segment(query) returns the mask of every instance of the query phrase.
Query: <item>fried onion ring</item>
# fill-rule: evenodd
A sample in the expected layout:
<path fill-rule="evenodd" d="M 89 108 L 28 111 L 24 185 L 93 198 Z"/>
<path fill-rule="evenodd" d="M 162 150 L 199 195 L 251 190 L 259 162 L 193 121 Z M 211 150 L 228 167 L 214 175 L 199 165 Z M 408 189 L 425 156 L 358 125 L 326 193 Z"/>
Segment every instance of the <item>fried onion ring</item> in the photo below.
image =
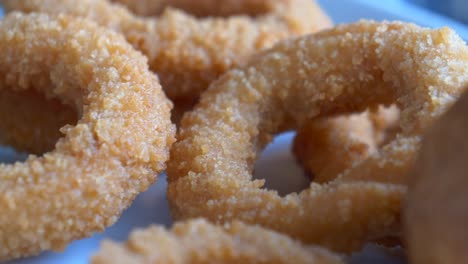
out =
<path fill-rule="evenodd" d="M 399 114 L 398 108 L 393 107 L 391 108 L 380 108 L 375 112 L 371 112 L 367 111 L 360 114 L 355 114 L 330 118 L 323 118 L 309 122 L 306 126 L 298 131 L 293 143 L 293 151 L 298 161 L 303 167 L 306 173 L 311 176 L 315 183 L 325 183 L 334 179 L 341 173 L 355 164 L 365 159 L 377 151 L 381 144 L 385 142 L 394 135 L 392 128 L 396 127 Z"/>
<path fill-rule="evenodd" d="M 166 98 L 156 76 L 149 71 L 146 58 L 132 48 L 121 35 L 97 26 L 93 23 L 64 16 L 53 17 L 37 14 L 26 15 L 13 13 L 0 20 L 0 51 L 3 55 L 0 61 L 0 90 L 19 92 L 33 91 L 71 106 L 79 113 L 79 119 L 75 126 L 69 125 L 62 128 L 63 137 L 59 139 L 52 151 L 40 156 L 29 156 L 26 161 L 8 165 L 0 164 L 0 260 L 32 255 L 48 249 L 61 250 L 71 241 L 85 237 L 102 230 L 116 221 L 124 209 L 128 207 L 137 194 L 147 189 L 156 179 L 158 173 L 165 169 L 165 162 L 169 156 L 169 149 L 174 140 L 175 127 L 170 121 L 171 102 Z"/>
<path fill-rule="evenodd" d="M 432 30 L 405 23 L 381 23 L 364 21 L 355 24 L 345 25 L 310 36 L 285 41 L 253 58 L 244 68 L 231 70 L 211 85 L 193 111 L 184 115 L 178 135 L 179 140 L 171 150 L 171 159 L 168 164 L 168 196 L 172 215 L 177 219 L 204 217 L 218 223 L 228 222 L 234 219 L 257 224 L 288 234 L 307 243 L 324 245 L 337 251 L 351 251 L 359 248 L 367 241 L 388 237 L 400 231 L 400 204 L 406 190 L 404 185 L 390 183 L 402 179 L 401 173 L 408 165 L 406 158 L 415 156 L 421 132 L 456 99 L 468 82 L 468 49 L 462 39 L 448 28 Z M 257 155 L 276 134 L 289 128 L 299 128 L 313 118 L 361 111 L 395 103 L 402 111 L 400 120 L 402 132 L 379 152 L 348 170 L 336 180 L 324 185 L 312 183 L 309 189 L 281 197 L 273 190 L 262 189 L 265 180 L 252 180 L 252 172 Z M 400 160 L 400 152 L 407 153 Z"/>
<path fill-rule="evenodd" d="M 197 101 L 200 93 L 208 87 L 210 83 L 227 70 L 243 62 L 252 54 L 273 44 L 279 40 L 316 31 L 330 26 L 331 22 L 314 1 L 308 0 L 254 0 L 228 1 L 233 8 L 237 8 L 237 13 L 255 15 L 255 18 L 239 15 L 226 18 L 212 18 L 218 11 L 222 15 L 228 15 L 223 8 L 206 9 L 208 18 L 196 18 L 180 10 L 168 9 L 157 17 L 147 18 L 138 17 L 120 5 L 111 3 L 107 0 L 82 0 L 78 2 L 74 0 L 2 0 L 6 11 L 16 10 L 26 12 L 64 13 L 76 16 L 89 18 L 101 25 L 109 27 L 124 34 L 129 42 L 149 58 L 150 68 L 158 74 L 168 97 L 176 103 L 182 101 L 193 103 Z M 199 8 L 207 5 L 199 3 L 211 3 L 213 7 L 224 5 L 224 1 L 186 1 L 161 1 L 164 7 L 172 5 L 192 11 L 195 2 Z"/>
<path fill-rule="evenodd" d="M 412 170 L 404 214 L 406 236 L 408 248 L 408 254 L 412 264 L 468 263 L 468 256 L 466 249 L 468 242 L 468 233 L 466 227 L 468 219 L 468 182 L 467 177 L 468 143 L 466 136 L 468 125 L 467 119 L 468 107 L 468 94 L 465 94 L 425 135 L 420 153 L 416 163 Z"/>
<path fill-rule="evenodd" d="M 237 222 L 227 224 L 222 227 L 213 225 L 204 220 L 199 219 L 175 224 L 171 231 L 166 231 L 163 227 L 153 226 L 147 229 L 134 231 L 130 236 L 129 241 L 122 245 L 105 241 L 99 253 L 91 259 L 93 264 L 107 263 L 190 263 L 194 264 L 199 263 L 285 263 L 338 264 L 345 263 L 341 257 L 322 248 L 303 245 L 284 235 L 256 226 L 252 226 Z"/>

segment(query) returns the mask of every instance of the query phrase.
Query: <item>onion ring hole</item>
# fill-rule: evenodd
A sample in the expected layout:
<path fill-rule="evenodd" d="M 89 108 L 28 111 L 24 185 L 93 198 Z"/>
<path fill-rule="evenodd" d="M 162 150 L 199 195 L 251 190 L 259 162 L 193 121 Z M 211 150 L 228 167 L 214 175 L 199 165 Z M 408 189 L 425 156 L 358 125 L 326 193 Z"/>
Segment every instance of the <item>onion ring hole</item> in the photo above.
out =
<path fill-rule="evenodd" d="M 299 193 L 299 192 L 308 188 L 311 181 L 311 177 L 306 176 L 303 169 L 300 167 L 291 151 L 291 147 L 292 141 L 295 135 L 295 132 L 286 132 L 275 137 L 275 138 L 260 155 L 260 157 L 255 164 L 253 176 L 254 179 L 265 179 L 264 188 L 271 190 L 276 190 L 280 196 L 285 196 L 288 194 L 295 192 Z"/>
<path fill-rule="evenodd" d="M 80 117 L 77 112 L 70 106 L 64 104 L 60 101 L 56 99 L 48 99 L 42 94 L 32 91 L 28 91 L 14 92 L 9 89 L 0 90 L 0 163 L 12 163 L 16 161 L 23 161 L 27 158 L 28 154 L 41 155 L 54 149 L 55 144 L 62 135 L 60 129 L 66 125 L 75 125 Z"/>

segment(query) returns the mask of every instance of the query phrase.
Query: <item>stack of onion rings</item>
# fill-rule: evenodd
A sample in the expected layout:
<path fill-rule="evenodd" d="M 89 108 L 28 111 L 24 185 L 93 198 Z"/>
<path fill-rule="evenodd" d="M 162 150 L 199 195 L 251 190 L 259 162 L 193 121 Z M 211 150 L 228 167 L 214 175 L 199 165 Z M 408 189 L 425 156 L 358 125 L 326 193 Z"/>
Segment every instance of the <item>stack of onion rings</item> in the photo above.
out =
<path fill-rule="evenodd" d="M 250 63 L 241 69 L 231 70 L 211 85 L 203 95 L 195 110 L 185 115 L 178 136 L 179 141 L 171 151 L 171 159 L 168 165 L 168 197 L 173 215 L 177 220 L 203 216 L 217 223 L 229 222 L 234 219 L 259 224 L 290 235 L 307 243 L 317 243 L 339 251 L 350 251 L 361 247 L 365 242 L 393 235 L 400 230 L 400 202 L 407 190 L 402 181 L 418 148 L 422 131 L 456 99 L 468 82 L 468 49 L 462 39 L 449 29 L 431 30 L 404 23 L 380 23 L 363 21 L 355 24 L 345 25 L 307 37 L 285 41 L 253 58 Z M 275 134 L 288 128 L 298 128 L 312 118 L 355 112 L 395 103 L 402 111 L 400 121 L 402 132 L 376 154 L 347 170 L 335 180 L 325 186 L 312 183 L 308 190 L 281 197 L 274 191 L 262 189 L 264 180 L 252 180 L 252 169 L 259 152 Z"/>
<path fill-rule="evenodd" d="M 41 12 L 52 14 L 63 13 L 91 19 L 102 25 L 123 33 L 128 41 L 149 58 L 150 68 L 158 74 L 167 95 L 181 112 L 192 106 L 197 100 L 200 93 L 208 87 L 210 83 L 227 70 L 242 63 L 252 54 L 262 49 L 269 47 L 279 40 L 320 30 L 331 26 L 331 22 L 314 1 L 308 0 L 255 0 L 227 1 L 230 5 L 225 5 L 224 1 L 153 1 L 163 7 L 174 5 L 175 7 L 196 12 L 195 8 L 208 7 L 203 14 L 211 17 L 205 18 L 197 18 L 179 10 L 167 9 L 157 17 L 145 18 L 132 14 L 125 8 L 106 0 L 81 0 L 78 5 L 75 0 L 1 0 L 6 11 Z M 229 15 L 233 13 L 236 15 L 226 18 L 211 16 L 222 15 Z M 252 17 L 237 14 L 246 14 L 256 16 Z M 234 8 L 230 13 L 226 7 Z M 255 14 L 248 13 L 254 10 Z"/>
<path fill-rule="evenodd" d="M 31 91 L 59 101 L 74 108 L 80 117 L 76 124 L 63 127 L 60 131 L 65 135 L 57 141 L 54 149 L 40 157 L 30 155 L 26 161 L 8 165 L 0 164 L 0 260 L 32 255 L 48 249 L 60 250 L 73 240 L 82 238 L 102 230 L 116 221 L 124 209 L 129 206 L 137 194 L 147 189 L 156 179 L 158 173 L 165 169 L 165 163 L 169 156 L 169 149 L 174 140 L 175 128 L 169 119 L 172 105 L 163 93 L 156 76 L 149 71 L 146 59 L 129 44 L 120 35 L 89 22 L 65 16 L 52 17 L 38 14 L 27 15 L 12 13 L 0 21 L 0 51 L 3 55 L 0 61 L 0 90 L 21 93 Z"/>
<path fill-rule="evenodd" d="M 422 264 L 463 263 L 468 263 L 468 255 L 466 251 L 468 240 L 466 225 L 468 218 L 468 208 L 467 204 L 468 196 L 467 177 L 468 141 L 466 140 L 468 104 L 468 94 L 465 94 L 425 135 L 421 150 L 416 163 L 411 171 L 411 175 L 404 213 L 405 227 L 409 258 L 412 264 Z"/>
<path fill-rule="evenodd" d="M 101 250 L 92 260 L 93 264 L 108 263 L 299 263 L 322 264 L 341 264 L 345 261 L 339 256 L 321 248 L 303 245 L 284 235 L 256 226 L 251 226 L 238 222 L 222 226 L 215 226 L 203 220 L 193 220 L 188 222 L 176 223 L 170 232 L 161 227 L 154 226 L 147 229 L 134 231 L 130 236 L 129 240 L 123 246 L 112 242 L 104 242 Z"/>

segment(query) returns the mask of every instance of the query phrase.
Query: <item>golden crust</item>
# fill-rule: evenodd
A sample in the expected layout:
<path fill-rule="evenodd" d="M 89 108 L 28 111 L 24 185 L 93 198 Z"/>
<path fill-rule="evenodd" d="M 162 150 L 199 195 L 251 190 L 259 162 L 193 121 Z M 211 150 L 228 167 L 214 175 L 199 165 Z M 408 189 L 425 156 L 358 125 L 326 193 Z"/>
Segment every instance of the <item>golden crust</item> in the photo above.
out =
<path fill-rule="evenodd" d="M 417 150 L 421 132 L 456 99 L 468 82 L 468 50 L 462 39 L 449 29 L 430 30 L 403 23 L 380 23 L 363 21 L 349 25 L 343 25 L 314 35 L 282 42 L 255 57 L 243 68 L 229 71 L 209 87 L 195 109 L 184 116 L 178 136 L 179 140 L 171 151 L 171 159 L 168 164 L 168 198 L 173 216 L 177 219 L 204 217 L 218 223 L 228 222 L 234 219 L 257 224 L 288 234 L 307 243 L 316 243 L 341 251 L 350 251 L 361 247 L 365 242 L 393 235 L 400 231 L 400 205 L 407 188 L 400 184 L 393 184 L 394 178 L 403 179 L 408 165 Z M 311 118 L 362 111 L 394 103 L 402 110 L 401 119 L 402 132 L 380 152 L 349 169 L 336 180 L 326 185 L 311 184 L 310 189 L 280 197 L 276 191 L 263 189 L 263 180 L 252 180 L 252 169 L 259 153 L 275 134 L 287 128 L 298 128 Z M 400 159 L 400 153 L 406 154 Z"/>
<path fill-rule="evenodd" d="M 253 5 L 258 12 L 254 18 L 243 15 L 237 15 L 226 18 L 196 18 L 180 10 L 167 9 L 156 17 L 144 18 L 134 15 L 121 5 L 113 4 L 106 0 L 72 0 L 1 0 L 7 12 L 14 10 L 29 12 L 37 11 L 56 14 L 61 13 L 92 19 L 101 25 L 109 27 L 124 34 L 129 42 L 149 58 L 150 68 L 158 74 L 168 97 L 173 100 L 196 101 L 200 93 L 207 88 L 210 83 L 227 70 L 242 63 L 252 54 L 273 44 L 279 40 L 320 30 L 331 26 L 331 22 L 314 1 L 308 0 L 259 0 L 227 1 L 229 7 L 244 11 L 249 10 Z M 189 12 L 194 10 L 194 3 L 199 8 L 213 4 L 213 9 L 205 8 L 208 15 L 224 10 L 224 1 L 163 1 L 162 6 L 167 7 L 175 3 L 175 7 L 186 8 Z"/>
<path fill-rule="evenodd" d="M 31 156 L 24 162 L 0 166 L 0 260 L 32 255 L 48 249 L 61 250 L 71 241 L 85 237 L 102 230 L 116 221 L 124 209 L 128 207 L 137 194 L 147 189 L 156 179 L 158 173 L 165 169 L 165 163 L 169 155 L 169 149 L 174 140 L 175 127 L 170 121 L 170 112 L 172 105 L 163 93 L 156 76 L 149 71 L 146 59 L 129 45 L 123 37 L 106 29 L 100 28 L 93 23 L 64 16 L 53 17 L 37 14 L 26 15 L 13 13 L 0 20 L 0 50 L 3 55 L 0 61 L 0 90 L 19 92 L 33 91 L 71 106 L 80 114 L 76 125 L 69 125 L 62 128 L 63 137 L 58 140 L 54 149 L 40 157 Z"/>
<path fill-rule="evenodd" d="M 311 121 L 298 131 L 293 143 L 293 152 L 297 160 L 303 167 L 306 173 L 311 176 L 314 182 L 321 183 L 325 183 L 334 179 L 341 173 L 355 164 L 362 161 L 368 157 L 373 153 L 377 152 L 380 145 L 384 142 L 392 139 L 393 133 L 388 133 L 396 127 L 399 114 L 398 108 L 392 107 L 390 108 L 380 108 L 374 112 L 367 111 L 363 113 L 336 117 L 315 119 Z"/>
<path fill-rule="evenodd" d="M 96 264 L 105 263 L 123 263 L 127 264 L 160 263 L 176 264 L 189 263 L 193 264 L 202 263 L 285 263 L 336 264 L 345 263 L 341 257 L 324 249 L 310 246 L 305 246 L 284 235 L 256 226 L 250 226 L 237 221 L 222 227 L 213 225 L 202 219 L 177 224 L 169 231 L 157 226 L 152 226 L 147 229 L 134 231 L 126 243 L 120 244 L 105 241 L 99 253 L 92 258 L 92 263 Z"/>
<path fill-rule="evenodd" d="M 468 219 L 467 165 L 468 155 L 468 143 L 466 139 L 468 124 L 467 120 L 468 106 L 468 94 L 464 94 L 460 99 L 425 135 L 415 166 L 411 169 L 411 176 L 409 180 L 409 188 L 404 211 L 405 229 L 405 235 L 407 242 L 409 259 L 415 264 L 468 263 L 468 254 L 466 250 L 468 243 L 468 233 L 466 226 Z"/>

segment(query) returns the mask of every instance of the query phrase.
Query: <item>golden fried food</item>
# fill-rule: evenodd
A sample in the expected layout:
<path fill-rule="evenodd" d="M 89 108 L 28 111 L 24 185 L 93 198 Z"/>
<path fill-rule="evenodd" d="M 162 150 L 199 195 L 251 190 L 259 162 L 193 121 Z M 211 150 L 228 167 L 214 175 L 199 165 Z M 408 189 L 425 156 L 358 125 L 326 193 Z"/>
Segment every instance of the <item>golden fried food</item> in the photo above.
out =
<path fill-rule="evenodd" d="M 370 155 L 377 152 L 380 145 L 388 139 L 394 133 L 389 133 L 397 124 L 399 113 L 398 108 L 392 107 L 390 108 L 380 108 L 375 112 L 366 112 L 359 114 L 355 114 L 330 118 L 323 118 L 311 121 L 298 131 L 293 143 L 293 151 L 298 161 L 303 167 L 306 173 L 312 177 L 315 183 L 325 183 L 334 179 L 341 173 L 355 164 L 365 159 Z"/>
<path fill-rule="evenodd" d="M 416 163 L 411 171 L 409 179 L 409 189 L 404 213 L 405 227 L 409 258 L 411 263 L 418 264 L 468 263 L 468 254 L 466 250 L 468 243 L 468 233 L 466 226 L 468 219 L 468 180 L 467 176 L 468 162 L 468 142 L 466 138 L 468 126 L 468 94 L 465 94 L 428 132 L 424 138 L 421 150 Z"/>
<path fill-rule="evenodd" d="M 70 106 L 80 115 L 75 125 L 68 125 L 59 130 L 64 134 L 57 142 L 53 150 L 40 156 L 29 156 L 26 161 L 8 165 L 0 163 L 0 260 L 32 255 L 48 249 L 61 250 L 71 241 L 89 236 L 102 230 L 116 221 L 124 209 L 128 207 L 138 193 L 143 191 L 156 180 L 157 174 L 165 169 L 165 163 L 169 156 L 169 149 L 174 140 L 175 128 L 170 121 L 171 102 L 166 98 L 156 76 L 149 71 L 146 59 L 129 44 L 120 35 L 89 22 L 65 16 L 51 17 L 39 14 L 26 15 L 13 12 L 0 21 L 0 90 L 15 93 L 36 93 Z"/>
<path fill-rule="evenodd" d="M 192 264 L 201 263 L 282 263 L 339 264 L 344 263 L 343 259 L 338 255 L 321 248 L 303 245 L 284 235 L 256 226 L 247 225 L 240 222 L 218 226 L 213 225 L 204 220 L 199 219 L 175 224 L 171 231 L 167 231 L 163 227 L 153 226 L 145 230 L 138 230 L 133 232 L 126 244 L 119 244 L 105 241 L 100 252 L 92 258 L 92 263 L 96 264 L 107 263 L 123 264 L 140 263 L 170 263 L 177 264 L 188 263 Z"/>
<path fill-rule="evenodd" d="M 316 31 L 331 26 L 331 22 L 314 1 L 308 0 L 288 0 L 212 1 L 161 1 L 161 7 L 174 6 L 195 13 L 195 6 L 206 11 L 206 18 L 197 18 L 183 11 L 169 8 L 155 17 L 143 18 L 131 13 L 121 5 L 113 4 L 107 0 L 34 0 L 1 0 L 7 12 L 14 10 L 29 12 L 63 13 L 91 19 L 101 25 L 106 26 L 124 34 L 129 42 L 149 58 L 150 68 L 158 74 L 166 93 L 174 102 L 185 101 L 191 105 L 197 101 L 200 93 L 208 87 L 210 83 L 227 70 L 242 63 L 255 52 L 270 46 L 279 40 Z M 221 15 L 231 15 L 223 7 L 235 8 L 234 15 L 226 18 L 212 16 Z M 208 2 L 212 4 L 210 9 L 206 8 Z"/>
<path fill-rule="evenodd" d="M 404 177 L 400 175 L 408 165 L 406 158 L 415 156 L 422 131 L 451 104 L 463 91 L 462 87 L 468 83 L 468 49 L 462 39 L 449 28 L 433 30 L 399 22 L 387 23 L 363 21 L 354 24 L 344 25 L 312 35 L 282 42 L 256 56 L 244 67 L 229 71 L 212 84 L 193 111 L 185 114 L 178 135 L 178 141 L 171 150 L 171 159 L 168 164 L 168 198 L 174 218 L 179 220 L 204 216 L 215 223 L 222 223 L 236 220 L 258 224 L 289 235 L 308 243 L 324 245 L 337 251 L 351 251 L 359 248 L 367 241 L 375 241 L 400 232 L 400 205 L 406 191 L 405 185 L 392 183 Z M 402 110 L 400 121 L 402 132 L 378 153 L 355 165 L 334 181 L 323 185 L 312 183 L 309 189 L 282 197 L 275 191 L 262 188 L 265 180 L 252 180 L 252 173 L 255 161 L 262 149 L 270 142 L 274 135 L 289 128 L 299 128 L 312 118 L 357 112 L 395 104 Z M 372 172 L 372 182 L 367 181 L 368 172 Z"/>

